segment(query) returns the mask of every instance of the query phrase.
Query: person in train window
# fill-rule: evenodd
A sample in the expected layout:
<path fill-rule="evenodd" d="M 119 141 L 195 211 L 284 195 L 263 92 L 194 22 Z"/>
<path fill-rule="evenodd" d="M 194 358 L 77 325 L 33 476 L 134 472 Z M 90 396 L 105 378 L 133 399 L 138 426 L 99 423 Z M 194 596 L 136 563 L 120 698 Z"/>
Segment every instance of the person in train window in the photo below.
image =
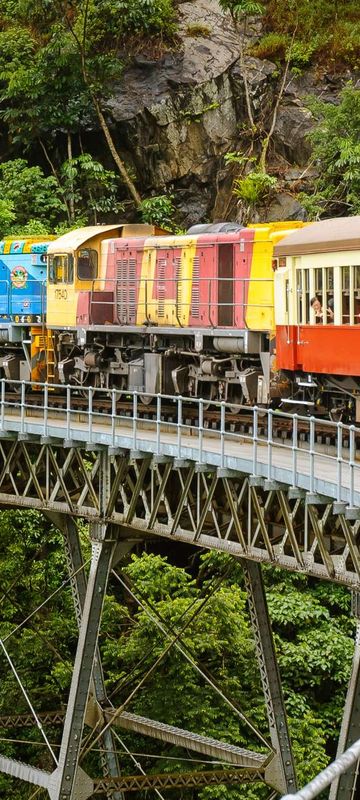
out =
<path fill-rule="evenodd" d="M 310 305 L 315 315 L 315 322 L 318 323 L 322 321 L 323 317 L 323 312 L 322 305 L 320 299 L 316 296 L 314 296 L 310 301 Z"/>

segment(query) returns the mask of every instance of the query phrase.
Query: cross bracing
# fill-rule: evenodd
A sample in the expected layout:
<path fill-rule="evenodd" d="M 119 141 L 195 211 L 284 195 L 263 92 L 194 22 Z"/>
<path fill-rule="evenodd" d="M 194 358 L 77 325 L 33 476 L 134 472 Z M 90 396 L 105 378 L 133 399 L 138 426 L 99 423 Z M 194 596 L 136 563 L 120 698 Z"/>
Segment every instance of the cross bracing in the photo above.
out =
<path fill-rule="evenodd" d="M 65 448 L 60 443 L 44 444 L 39 441 L 20 441 L 16 438 L 0 440 L 0 501 L 2 505 L 32 508 L 80 517 L 99 524 L 115 523 L 124 539 L 148 536 L 168 538 L 202 548 L 222 550 L 235 556 L 303 572 L 319 578 L 328 579 L 356 588 L 360 586 L 359 520 L 349 518 L 346 506 L 327 497 L 251 475 L 184 460 L 130 451 L 88 450 L 82 445 Z M 105 505 L 101 507 L 100 492 L 105 461 L 111 489 Z"/>

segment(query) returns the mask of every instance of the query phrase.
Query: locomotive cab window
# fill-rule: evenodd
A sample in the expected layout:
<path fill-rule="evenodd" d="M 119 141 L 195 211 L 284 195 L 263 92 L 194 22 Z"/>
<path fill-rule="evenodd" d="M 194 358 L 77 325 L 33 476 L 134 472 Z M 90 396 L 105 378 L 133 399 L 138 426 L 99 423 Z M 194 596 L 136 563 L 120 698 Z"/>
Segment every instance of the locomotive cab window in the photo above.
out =
<path fill-rule="evenodd" d="M 73 256 L 69 254 L 57 254 L 49 256 L 49 267 L 48 271 L 49 275 L 49 283 L 53 284 L 64 283 L 68 284 L 73 282 Z"/>
<path fill-rule="evenodd" d="M 86 248 L 78 251 L 77 260 L 77 277 L 81 280 L 93 280 L 97 278 L 98 268 L 98 257 L 97 250 Z"/>

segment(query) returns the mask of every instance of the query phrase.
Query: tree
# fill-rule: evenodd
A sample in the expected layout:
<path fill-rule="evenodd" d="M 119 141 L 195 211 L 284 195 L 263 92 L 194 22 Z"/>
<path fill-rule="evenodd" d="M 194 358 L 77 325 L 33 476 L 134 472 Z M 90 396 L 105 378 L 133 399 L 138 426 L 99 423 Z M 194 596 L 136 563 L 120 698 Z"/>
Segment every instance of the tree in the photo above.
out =
<path fill-rule="evenodd" d="M 174 13 L 172 0 L 134 0 L 119 0 L 115 2 L 90 0 L 3 0 L 1 9 L 0 54 L 1 108 L 0 113 L 6 121 L 13 144 L 29 147 L 35 142 L 39 143 L 53 175 L 61 188 L 60 167 L 64 160 L 71 162 L 74 156 L 72 139 L 98 120 L 113 160 L 137 208 L 141 201 L 131 170 L 120 155 L 110 130 L 103 106 L 115 82 L 120 80 L 124 62 L 118 55 L 119 47 L 127 53 L 129 39 L 135 33 L 139 36 L 155 34 L 170 35 L 174 29 Z M 75 213 L 74 202 L 75 186 L 71 188 L 71 169 L 67 177 L 68 189 L 65 199 L 69 222 L 73 222 Z M 59 158 L 58 139 L 65 137 L 66 158 Z"/>
<path fill-rule="evenodd" d="M 6 161 L 0 164 L 0 190 L 1 194 L 0 217 L 0 235 L 16 234 L 22 231 L 30 219 L 42 225 L 42 233 L 48 233 L 65 212 L 65 207 L 58 184 L 53 176 L 45 176 L 40 167 L 36 166 L 29 166 L 24 159 L 17 159 L 10 161 Z M 15 209 L 16 211 L 16 226 L 15 223 Z"/>
<path fill-rule="evenodd" d="M 341 92 L 339 105 L 335 105 L 313 98 L 309 105 L 316 121 L 315 127 L 309 136 L 312 147 L 312 158 L 318 174 L 311 188 L 311 193 L 301 194 L 300 199 L 313 219 L 332 215 L 336 216 L 360 213 L 360 90 L 350 83 Z"/>

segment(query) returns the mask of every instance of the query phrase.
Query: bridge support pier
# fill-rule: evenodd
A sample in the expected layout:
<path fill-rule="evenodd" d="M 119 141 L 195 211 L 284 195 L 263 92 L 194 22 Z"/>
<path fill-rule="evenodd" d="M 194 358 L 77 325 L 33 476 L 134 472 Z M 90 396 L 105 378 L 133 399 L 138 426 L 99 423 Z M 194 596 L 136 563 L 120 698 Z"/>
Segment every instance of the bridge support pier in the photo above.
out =
<path fill-rule="evenodd" d="M 295 793 L 297 788 L 295 768 L 279 671 L 274 644 L 260 564 L 246 559 L 239 559 L 244 569 L 245 579 L 248 596 L 250 616 L 255 638 L 256 649 L 267 712 L 271 743 L 275 753 L 273 762 L 271 766 L 275 778 L 273 782 L 281 793 L 288 794 Z"/>
<path fill-rule="evenodd" d="M 354 615 L 357 619 L 357 624 L 352 669 L 345 704 L 336 757 L 337 758 L 360 738 L 360 597 L 358 593 L 354 591 L 352 599 L 353 611 Z M 329 795 L 329 800 L 352 800 L 356 795 L 355 793 L 359 770 L 359 762 L 356 762 L 343 774 L 331 784 Z"/>
<path fill-rule="evenodd" d="M 82 736 L 95 658 L 97 652 L 98 636 L 104 599 L 113 555 L 116 543 L 109 535 L 109 528 L 105 525 L 90 523 L 90 533 L 92 544 L 92 555 L 89 577 L 83 604 L 78 643 L 65 719 L 58 766 L 52 776 L 52 785 L 49 791 L 51 800 L 85 800 L 94 792 L 91 779 L 86 780 L 83 772 L 81 783 L 76 780 L 78 769 Z M 98 663 L 95 674 L 100 680 L 98 688 L 102 685 Z M 74 539 L 71 535 L 74 556 L 79 554 L 74 547 Z M 82 587 L 79 594 L 80 606 L 81 604 Z"/>
<path fill-rule="evenodd" d="M 80 630 L 86 593 L 86 578 L 78 528 L 73 518 L 67 515 L 58 514 L 54 512 L 46 512 L 46 516 L 50 519 L 53 524 L 61 530 L 64 536 L 65 552 L 68 565 L 68 570 L 71 577 L 71 586 L 76 618 Z M 95 723 L 101 718 L 103 705 L 109 705 L 107 698 L 99 648 L 96 649 L 88 703 L 85 719 L 90 725 Z M 120 773 L 119 763 L 116 751 L 116 743 L 112 730 L 108 727 L 101 740 L 103 751 L 101 755 L 102 766 L 104 777 L 119 777 Z M 108 800 L 123 800 L 123 795 L 120 791 L 108 790 Z"/>

